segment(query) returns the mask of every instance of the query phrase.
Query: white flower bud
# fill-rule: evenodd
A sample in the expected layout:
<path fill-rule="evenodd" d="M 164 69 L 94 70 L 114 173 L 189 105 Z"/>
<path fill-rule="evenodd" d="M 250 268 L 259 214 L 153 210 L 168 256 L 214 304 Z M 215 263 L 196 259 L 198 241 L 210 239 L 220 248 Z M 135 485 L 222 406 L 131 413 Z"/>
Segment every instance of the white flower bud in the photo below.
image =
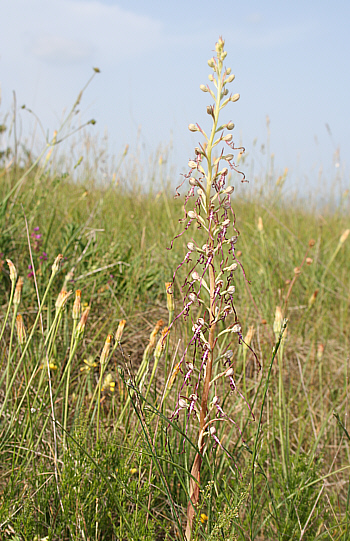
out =
<path fill-rule="evenodd" d="M 188 166 L 192 169 L 198 168 L 197 167 L 197 165 L 195 161 L 191 160 L 188 162 Z"/>
<path fill-rule="evenodd" d="M 234 370 L 231 366 L 231 368 L 229 368 L 226 372 L 225 376 L 228 377 L 232 376 L 234 374 Z"/>
<path fill-rule="evenodd" d="M 188 242 L 187 245 L 187 247 L 189 251 L 193 251 L 195 250 L 195 246 L 194 243 L 190 242 Z"/>
<path fill-rule="evenodd" d="M 179 408 L 181 408 L 182 409 L 187 407 L 187 403 L 185 399 L 181 398 L 180 397 L 178 404 Z"/>
<path fill-rule="evenodd" d="M 194 177 L 190 177 L 189 179 L 189 183 L 191 186 L 195 186 L 197 185 L 197 181 Z"/>
<path fill-rule="evenodd" d="M 194 124 L 190 124 L 189 123 L 188 128 L 191 132 L 195 132 L 198 131 L 198 127 Z"/>
<path fill-rule="evenodd" d="M 188 213 L 188 217 L 191 219 L 196 219 L 197 217 L 196 213 L 193 211 L 189 211 Z"/>
<path fill-rule="evenodd" d="M 216 433 L 216 428 L 213 426 L 211 426 L 210 429 L 210 434 L 213 435 Z"/>
<path fill-rule="evenodd" d="M 223 138 L 224 141 L 232 141 L 233 136 L 231 135 L 233 134 L 227 134 L 229 135 L 225 135 Z"/>
<path fill-rule="evenodd" d="M 227 288 L 227 292 L 228 294 L 232 294 L 235 293 L 235 286 L 232 285 Z"/>
<path fill-rule="evenodd" d="M 192 279 L 196 281 L 199 281 L 200 280 L 200 276 L 198 272 L 196 271 L 194 271 L 191 276 L 192 276 Z"/>
<path fill-rule="evenodd" d="M 233 122 L 229 122 L 226 127 L 229 131 L 230 130 L 234 129 L 235 126 Z"/>

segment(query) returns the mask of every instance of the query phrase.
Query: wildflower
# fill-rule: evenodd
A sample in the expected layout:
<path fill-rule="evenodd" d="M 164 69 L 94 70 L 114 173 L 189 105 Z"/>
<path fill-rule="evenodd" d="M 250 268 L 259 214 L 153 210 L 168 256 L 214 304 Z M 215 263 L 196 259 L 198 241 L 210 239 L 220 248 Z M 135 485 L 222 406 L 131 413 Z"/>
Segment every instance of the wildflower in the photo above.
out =
<path fill-rule="evenodd" d="M 66 290 L 62 289 L 59 294 L 58 296 L 55 304 L 56 310 L 60 310 L 64 308 L 67 302 L 68 298 L 72 295 L 72 291 L 67 292 Z"/>
<path fill-rule="evenodd" d="M 80 370 L 82 372 L 86 372 L 88 373 L 95 368 L 98 364 L 92 359 L 94 358 L 90 356 L 88 359 L 89 360 L 85 359 L 83 361 L 86 366 L 81 367 Z"/>
<path fill-rule="evenodd" d="M 200 518 L 201 523 L 204 524 L 208 521 L 208 517 L 205 513 L 201 513 Z"/>
<path fill-rule="evenodd" d="M 136 469 L 138 468 L 131 468 L 130 470 L 130 474 L 132 474 L 132 475 L 136 474 L 138 470 Z"/>
<path fill-rule="evenodd" d="M 62 253 L 61 255 L 60 253 L 56 258 L 53 265 L 52 266 L 52 274 L 55 275 L 59 272 L 60 268 L 60 265 L 62 261 L 63 257 Z"/>

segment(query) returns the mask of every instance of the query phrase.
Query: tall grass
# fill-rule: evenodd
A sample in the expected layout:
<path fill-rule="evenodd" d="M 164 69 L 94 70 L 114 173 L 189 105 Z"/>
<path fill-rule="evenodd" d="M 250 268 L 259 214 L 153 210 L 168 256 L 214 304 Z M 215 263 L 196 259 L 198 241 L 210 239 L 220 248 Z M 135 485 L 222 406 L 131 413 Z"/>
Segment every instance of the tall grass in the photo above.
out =
<path fill-rule="evenodd" d="M 129 540 L 184 539 L 189 500 L 193 494 L 193 461 L 198 451 L 198 427 L 183 414 L 174 417 L 179 395 L 189 397 L 179 365 L 192 334 L 193 321 L 174 320 L 186 305 L 181 288 L 190 269 L 185 263 L 179 270 L 172 288 L 168 286 L 194 235 L 198 246 L 206 244 L 204 229 L 183 234 L 169 251 L 170 240 L 184 230 L 178 219 L 182 214 L 183 198 L 175 199 L 164 187 L 157 194 L 123 187 L 123 171 L 138 171 L 123 153 L 117 178 L 103 186 L 90 183 L 91 172 L 77 167 L 78 182 L 54 168 L 54 153 L 1 168 L 1 278 L 0 453 L 0 536 L 5 539 L 108 539 Z M 228 339 L 224 347 L 232 353 L 235 383 L 256 417 L 252 422 L 245 400 L 217 380 L 223 412 L 238 424 L 220 422 L 219 444 L 203 450 L 198 498 L 194 503 L 190 538 L 196 540 L 331 539 L 343 541 L 349 538 L 350 520 L 348 396 L 349 352 L 349 260 L 348 217 L 341 207 L 329 212 L 286 200 L 276 187 L 273 197 L 234 198 L 232 203 L 240 236 L 235 252 L 247 275 L 235 270 L 235 303 L 244 342 Z M 164 165 L 158 158 L 153 166 L 164 186 Z M 263 367 L 259 373 L 254 353 Z M 49 143 L 56 149 L 57 137 Z"/>

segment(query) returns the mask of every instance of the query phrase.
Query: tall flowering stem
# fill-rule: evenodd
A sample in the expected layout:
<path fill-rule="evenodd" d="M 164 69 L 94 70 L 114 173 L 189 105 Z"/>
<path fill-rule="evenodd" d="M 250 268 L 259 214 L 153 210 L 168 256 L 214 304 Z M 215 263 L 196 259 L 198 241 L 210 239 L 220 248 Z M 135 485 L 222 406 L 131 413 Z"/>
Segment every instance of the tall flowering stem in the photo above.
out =
<path fill-rule="evenodd" d="M 219 116 L 222 109 L 239 98 L 238 94 L 230 95 L 227 86 L 235 79 L 230 69 L 223 66 L 227 54 L 224 50 L 224 42 L 221 37 L 215 45 L 216 56 L 209 60 L 208 64 L 212 71 L 209 76 L 213 89 L 208 85 L 200 85 L 201 90 L 213 98 L 214 103 L 206 108 L 213 121 L 209 136 L 199 124 L 189 124 L 189 131 L 200 133 L 204 139 L 195 150 L 195 158 L 188 163 L 190 170 L 183 180 L 189 182 L 189 191 L 185 199 L 184 231 L 189 230 L 192 224 L 205 231 L 206 243 L 200 247 L 194 238 L 187 246 L 188 251 L 176 270 L 173 278 L 180 268 L 187 268 L 187 275 L 183 286 L 184 296 L 184 307 L 172 324 L 181 316 L 185 319 L 191 317 L 193 334 L 176 369 L 182 373 L 184 379 L 172 419 L 178 418 L 183 411 L 186 416 L 186 430 L 191 418 L 195 417 L 199 423 L 198 434 L 198 450 L 191 470 L 190 497 L 187 512 L 186 540 L 191 540 L 192 525 L 199 494 L 202 453 L 207 441 L 219 447 L 233 460 L 228 451 L 222 446 L 216 432 L 225 422 L 237 425 L 224 411 L 220 405 L 220 398 L 217 393 L 219 380 L 226 380 L 234 393 L 236 387 L 233 377 L 233 352 L 227 348 L 233 337 L 241 343 L 243 339 L 240 325 L 234 305 L 235 286 L 234 281 L 234 272 L 239 267 L 244 270 L 235 253 L 235 246 L 239 234 L 235 227 L 235 216 L 231 206 L 230 197 L 235 189 L 227 184 L 229 169 L 242 175 L 241 181 L 245 180 L 244 174 L 239 172 L 234 161 L 233 151 L 245 152 L 243 147 L 235 148 L 231 132 L 234 127 L 233 121 L 220 125 Z M 199 306 L 204 313 L 202 317 L 195 316 Z M 218 367 L 214 376 L 213 371 L 214 360 Z M 192 209 L 188 209 L 189 201 L 193 202 Z M 191 385 L 191 394 L 185 390 Z M 247 403 L 250 414 L 253 415 Z"/>

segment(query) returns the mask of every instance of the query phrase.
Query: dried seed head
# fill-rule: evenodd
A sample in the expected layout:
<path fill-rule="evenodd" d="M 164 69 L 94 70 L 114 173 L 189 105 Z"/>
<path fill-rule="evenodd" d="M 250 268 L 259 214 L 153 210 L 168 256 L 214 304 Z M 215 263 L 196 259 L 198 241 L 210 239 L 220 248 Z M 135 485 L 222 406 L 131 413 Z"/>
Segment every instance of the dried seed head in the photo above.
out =
<path fill-rule="evenodd" d="M 166 341 L 165 339 L 168 332 L 168 327 L 164 327 L 164 328 L 161 332 L 161 336 L 158 341 L 154 352 L 154 356 L 155 362 L 159 360 L 163 352 L 165 347 Z"/>
<path fill-rule="evenodd" d="M 24 281 L 23 283 L 23 281 L 22 277 L 18 277 L 18 278 L 15 289 L 13 301 L 14 305 L 17 306 L 19 305 L 21 300 L 21 295 Z"/>
<path fill-rule="evenodd" d="M 229 131 L 230 130 L 234 129 L 235 126 L 233 122 L 229 122 L 226 127 Z"/>
<path fill-rule="evenodd" d="M 75 300 L 73 306 L 72 316 L 73 320 L 77 320 L 80 318 L 81 312 L 81 290 L 77 289 L 75 295 Z"/>
<path fill-rule="evenodd" d="M 198 127 L 194 124 L 189 124 L 188 129 L 192 132 L 196 132 L 198 131 Z"/>
<path fill-rule="evenodd" d="M 171 389 L 173 385 L 177 375 L 180 369 L 180 363 L 176 364 L 172 374 L 170 378 L 167 386 L 167 390 L 171 390 Z M 180 400 L 182 400 L 181 398 Z"/>
<path fill-rule="evenodd" d="M 17 271 L 15 266 L 11 260 L 10 259 L 6 259 L 7 263 L 9 267 L 10 273 L 10 279 L 12 283 L 13 287 L 15 285 L 17 278 Z"/>
<path fill-rule="evenodd" d="M 21 314 L 18 314 L 16 318 L 16 326 L 18 338 L 19 343 L 21 346 L 25 344 L 26 340 L 26 332 L 22 316 Z"/>

